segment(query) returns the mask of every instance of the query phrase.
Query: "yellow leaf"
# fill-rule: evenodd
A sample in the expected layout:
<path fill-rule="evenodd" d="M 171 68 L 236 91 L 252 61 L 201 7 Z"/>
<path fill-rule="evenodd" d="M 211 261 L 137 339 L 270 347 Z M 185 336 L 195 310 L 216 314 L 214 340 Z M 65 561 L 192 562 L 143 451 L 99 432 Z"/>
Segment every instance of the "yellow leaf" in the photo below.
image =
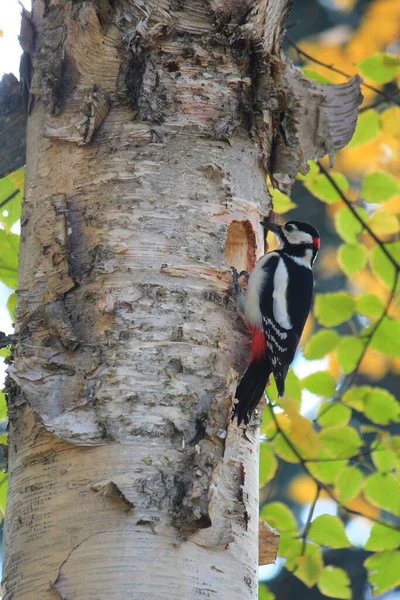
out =
<path fill-rule="evenodd" d="M 400 214 L 400 195 L 396 196 L 395 196 L 387 201 L 385 204 L 385 211 L 391 214 L 395 215 Z"/>
<path fill-rule="evenodd" d="M 305 504 L 313 502 L 315 498 L 317 490 L 317 486 L 314 479 L 312 479 L 309 475 L 301 474 L 292 479 L 289 484 L 287 490 L 287 497 L 300 504 Z M 329 498 L 328 494 L 323 490 L 320 490 L 319 498 Z"/>
<path fill-rule="evenodd" d="M 385 237 L 393 235 L 399 232 L 400 228 L 399 226 L 399 222 L 396 216 L 389 214 L 384 210 L 381 209 L 376 211 L 372 216 L 369 221 L 369 226 L 374 232 L 377 236 Z"/>
<path fill-rule="evenodd" d="M 370 379 L 375 380 L 379 380 L 385 375 L 388 370 L 389 363 L 388 358 L 379 352 L 375 350 L 369 348 L 364 356 L 360 365 L 359 372 L 367 375 Z"/>
<path fill-rule="evenodd" d="M 283 413 L 276 413 L 275 416 L 280 430 L 287 431 L 290 427 L 290 421 L 288 417 L 285 413 L 281 412 Z"/>
<path fill-rule="evenodd" d="M 380 510 L 373 506 L 365 499 L 363 495 L 360 494 L 355 498 L 346 503 L 346 507 L 358 512 L 365 517 L 378 518 Z"/>
<path fill-rule="evenodd" d="M 313 429 L 312 423 L 308 419 L 297 412 L 294 402 L 289 402 L 286 411 L 289 417 L 291 423 L 290 432 L 290 439 L 294 445 L 302 451 L 302 453 L 308 457 L 312 458 L 317 456 L 319 450 L 320 444 L 319 438 L 317 434 Z"/>
<path fill-rule="evenodd" d="M 391 371 L 396 374 L 399 375 L 400 373 L 400 358 L 391 358 L 390 363 Z"/>
<path fill-rule="evenodd" d="M 388 136 L 396 138 L 400 138 L 400 107 L 396 106 L 393 106 L 384 111 L 381 115 L 381 123 L 382 131 Z"/>
<path fill-rule="evenodd" d="M 333 352 L 333 353 L 329 355 L 329 364 L 328 369 L 329 373 L 335 377 L 335 379 L 338 379 L 340 374 L 341 374 L 341 370 L 336 354 L 336 352 Z"/>

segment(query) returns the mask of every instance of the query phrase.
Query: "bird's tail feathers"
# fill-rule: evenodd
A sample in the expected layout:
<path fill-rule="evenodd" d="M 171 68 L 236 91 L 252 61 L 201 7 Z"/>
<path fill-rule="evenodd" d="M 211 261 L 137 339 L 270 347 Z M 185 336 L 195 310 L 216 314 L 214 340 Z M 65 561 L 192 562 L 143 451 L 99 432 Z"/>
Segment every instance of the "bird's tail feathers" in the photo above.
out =
<path fill-rule="evenodd" d="M 283 397 L 285 392 L 285 380 L 287 375 L 288 369 L 288 367 L 283 369 L 281 366 L 281 370 L 273 373 L 279 397 Z"/>
<path fill-rule="evenodd" d="M 271 367 L 268 358 L 264 357 L 263 360 L 253 359 L 244 373 L 238 385 L 236 392 L 236 398 L 238 402 L 234 405 L 232 419 L 238 417 L 238 426 L 241 422 L 248 424 L 250 417 L 261 399 L 271 372 Z"/>

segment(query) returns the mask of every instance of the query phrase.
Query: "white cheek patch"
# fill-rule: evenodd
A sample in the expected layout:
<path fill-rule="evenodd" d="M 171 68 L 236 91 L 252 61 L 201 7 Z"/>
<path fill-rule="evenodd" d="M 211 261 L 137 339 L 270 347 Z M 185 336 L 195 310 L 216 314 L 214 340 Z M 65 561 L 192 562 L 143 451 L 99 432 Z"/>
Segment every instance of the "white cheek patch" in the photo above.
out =
<path fill-rule="evenodd" d="M 277 323 L 284 329 L 291 329 L 292 327 L 288 312 L 287 301 L 288 273 L 284 260 L 280 257 L 274 276 L 273 308 L 274 317 Z"/>
<path fill-rule="evenodd" d="M 310 246 L 313 242 L 313 238 L 312 235 L 303 231 L 295 230 L 296 231 L 285 232 L 285 235 L 289 243 L 296 245 L 297 244 L 310 244 Z"/>

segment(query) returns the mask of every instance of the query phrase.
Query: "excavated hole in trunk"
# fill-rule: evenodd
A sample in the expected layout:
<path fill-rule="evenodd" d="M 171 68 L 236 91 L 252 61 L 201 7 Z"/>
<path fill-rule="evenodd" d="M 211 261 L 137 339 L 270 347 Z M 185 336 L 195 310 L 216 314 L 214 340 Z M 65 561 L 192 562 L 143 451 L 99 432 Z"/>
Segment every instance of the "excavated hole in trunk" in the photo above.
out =
<path fill-rule="evenodd" d="M 226 256 L 228 265 L 236 268 L 239 273 L 244 270 L 251 272 L 255 265 L 256 261 L 256 237 L 250 221 L 232 221 L 228 228 L 226 243 Z"/>

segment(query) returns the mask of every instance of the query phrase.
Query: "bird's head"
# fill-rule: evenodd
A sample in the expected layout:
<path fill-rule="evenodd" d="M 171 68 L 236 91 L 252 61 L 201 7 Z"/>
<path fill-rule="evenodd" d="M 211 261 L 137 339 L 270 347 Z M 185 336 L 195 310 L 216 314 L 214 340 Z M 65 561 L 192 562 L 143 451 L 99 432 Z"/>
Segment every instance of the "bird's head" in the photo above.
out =
<path fill-rule="evenodd" d="M 282 225 L 263 221 L 261 223 L 264 228 L 274 233 L 279 238 L 280 246 L 283 250 L 296 255 L 304 255 L 308 249 L 312 251 L 312 263 L 313 263 L 320 247 L 320 237 L 318 231 L 311 225 L 307 223 L 296 221 L 289 221 Z"/>

